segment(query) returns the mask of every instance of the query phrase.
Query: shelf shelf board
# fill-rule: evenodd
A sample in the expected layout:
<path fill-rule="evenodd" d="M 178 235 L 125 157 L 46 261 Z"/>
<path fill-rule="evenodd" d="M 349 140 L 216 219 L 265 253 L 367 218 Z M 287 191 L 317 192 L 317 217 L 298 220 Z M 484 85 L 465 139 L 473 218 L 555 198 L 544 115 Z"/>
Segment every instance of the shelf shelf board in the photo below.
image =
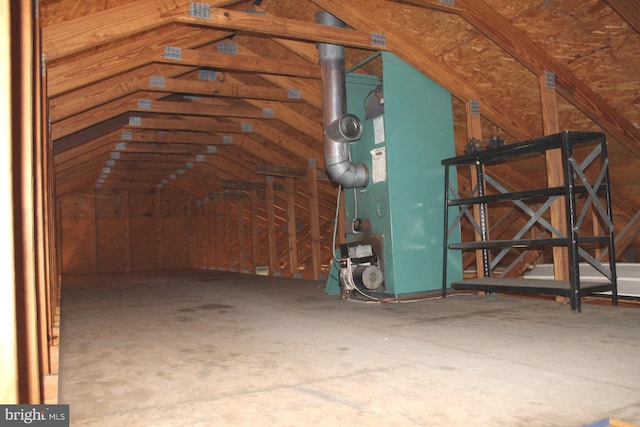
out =
<path fill-rule="evenodd" d="M 506 201 L 524 200 L 555 196 L 563 196 L 565 193 L 565 188 L 561 186 L 558 187 L 550 187 L 542 189 L 530 190 L 515 192 L 511 192 L 487 195 L 481 197 L 477 196 L 471 197 L 454 199 L 448 200 L 448 206 L 455 206 L 497 202 Z M 577 194 L 587 193 L 587 190 L 585 186 L 575 186 L 573 191 Z M 603 184 L 596 190 L 597 192 L 606 190 L 606 186 Z"/>
<path fill-rule="evenodd" d="M 471 242 L 452 243 L 448 245 L 449 249 L 456 249 L 460 250 L 465 249 L 486 249 L 506 247 L 523 248 L 543 246 L 568 246 L 570 243 L 570 239 L 566 238 L 547 238 L 545 239 L 532 239 L 510 240 L 495 240 Z"/>
<path fill-rule="evenodd" d="M 536 279 L 524 279 L 494 278 L 484 278 L 468 279 L 452 283 L 452 287 L 458 290 L 472 290 L 501 293 L 526 293 L 543 294 L 565 296 L 570 297 L 572 292 L 569 281 L 548 280 Z M 608 283 L 587 281 L 580 281 L 580 296 L 589 295 L 598 292 L 612 290 L 612 283 Z"/>
<path fill-rule="evenodd" d="M 472 165 L 478 162 L 484 164 L 497 163 L 507 159 L 542 152 L 553 149 L 560 148 L 565 138 L 571 139 L 572 144 L 590 142 L 599 143 L 604 134 L 597 132 L 584 132 L 564 131 L 559 133 L 512 144 L 505 145 L 501 147 L 484 150 L 442 160 L 442 165 Z"/>

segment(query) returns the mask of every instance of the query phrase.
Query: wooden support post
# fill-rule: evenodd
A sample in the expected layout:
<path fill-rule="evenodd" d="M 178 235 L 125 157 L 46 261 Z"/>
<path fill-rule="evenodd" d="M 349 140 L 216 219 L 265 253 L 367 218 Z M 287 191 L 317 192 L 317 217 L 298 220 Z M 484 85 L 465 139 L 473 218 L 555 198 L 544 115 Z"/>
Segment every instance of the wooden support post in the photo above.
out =
<path fill-rule="evenodd" d="M 156 187 L 155 192 L 155 213 L 156 249 L 156 269 L 160 271 L 163 267 L 163 241 L 162 236 L 163 230 L 162 207 L 162 190 Z"/>
<path fill-rule="evenodd" d="M 336 239 L 338 244 L 346 243 L 346 214 L 345 197 L 345 193 L 343 190 L 340 195 L 338 215 L 337 222 L 337 235 Z M 336 250 L 336 248 L 332 248 L 332 252 Z M 333 252 L 331 256 L 334 256 Z"/>
<path fill-rule="evenodd" d="M 315 159 L 309 159 L 307 171 L 307 176 L 309 199 L 310 225 L 311 239 L 312 266 L 313 270 L 313 280 L 319 280 L 321 273 L 321 264 L 320 233 L 317 181 L 317 172 Z"/>
<path fill-rule="evenodd" d="M 246 257 L 245 244 L 245 235 L 243 215 L 243 201 L 240 197 L 236 202 L 237 218 L 238 244 L 238 271 L 243 272 L 246 267 L 245 262 Z"/>
<path fill-rule="evenodd" d="M 37 296 L 37 304 L 40 359 L 39 357 L 41 375 L 48 375 L 51 371 L 49 338 L 52 334 L 51 319 L 51 308 L 49 304 L 50 284 L 47 267 L 46 228 L 46 195 L 44 191 L 45 187 L 46 159 L 46 136 L 43 131 L 46 127 L 46 97 L 43 89 L 46 83 L 46 78 L 43 73 L 38 73 L 34 81 L 34 133 L 34 167 L 35 235 L 35 248 Z M 44 70 L 41 55 L 35 55 L 34 70 Z M 34 46 L 40 46 L 40 31 L 34 31 Z"/>
<path fill-rule="evenodd" d="M 41 401 L 39 352 L 36 272 L 35 255 L 34 189 L 33 185 L 34 163 L 33 151 L 34 119 L 33 99 L 34 85 L 33 70 L 35 63 L 33 55 L 34 40 L 33 35 L 33 5 L 30 1 L 22 0 L 11 3 L 12 28 L 19 36 L 12 39 L 16 62 L 9 67 L 17 72 L 12 76 L 17 79 L 12 82 L 13 100 L 13 114 L 11 126 L 19 133 L 13 135 L 14 146 L 18 147 L 14 157 L 15 162 L 8 170 L 13 171 L 18 182 L 14 189 L 14 199 L 8 206 L 15 206 L 19 216 L 15 217 L 16 247 L 15 257 L 16 267 L 16 296 L 18 339 L 19 386 L 20 400 L 24 403 L 37 403 Z"/>
<path fill-rule="evenodd" d="M 294 179 L 286 176 L 285 181 L 287 196 L 287 210 L 288 232 L 289 251 L 290 271 L 290 275 L 293 276 L 298 272 L 297 238 L 295 204 L 296 192 Z"/>
<path fill-rule="evenodd" d="M 212 227 L 211 227 L 210 202 L 207 197 L 203 202 L 203 212 L 205 231 L 206 234 L 204 244 L 205 245 L 202 256 L 202 264 L 205 268 L 209 268 L 211 265 L 210 261 L 211 257 L 212 248 L 211 241 Z"/>
<path fill-rule="evenodd" d="M 480 111 L 480 105 L 478 100 L 470 100 L 466 105 L 467 132 L 469 140 L 472 138 L 482 141 L 482 131 Z M 475 250 L 477 278 L 484 278 L 483 257 L 482 250 Z M 471 188 L 475 188 L 478 183 L 477 174 L 474 167 L 470 174 L 470 180 Z M 473 216 L 477 223 L 480 224 L 480 209 L 478 204 L 473 204 Z M 481 241 L 481 235 L 474 228 L 475 241 Z M 486 223 L 487 231 L 489 228 L 488 217 Z"/>
<path fill-rule="evenodd" d="M 230 204 L 230 200 L 223 199 L 224 207 L 224 232 L 225 238 L 224 242 L 226 251 L 226 271 L 232 271 L 234 267 L 233 256 L 232 252 L 231 231 L 231 219 Z"/>
<path fill-rule="evenodd" d="M 253 271 L 255 274 L 255 269 L 259 262 L 259 243 L 258 220 L 258 197 L 257 190 L 251 190 L 250 194 L 251 212 L 251 223 L 252 245 L 252 255 Z"/>
<path fill-rule="evenodd" d="M 99 224 L 97 194 L 97 189 L 93 189 L 90 193 L 89 215 L 91 216 L 91 229 L 93 256 L 93 272 L 95 273 L 99 271 L 99 247 L 98 240 L 99 228 Z"/>
<path fill-rule="evenodd" d="M 18 377 L 16 307 L 16 278 L 14 250 L 13 189 L 13 166 L 12 161 L 14 157 L 13 148 L 19 146 L 12 132 L 12 87 L 11 76 L 12 72 L 11 49 L 11 25 L 10 2 L 0 2 L 0 172 L 0 197 L 2 201 L 0 205 L 0 268 L 3 273 L 3 279 L 4 285 L 0 287 L 0 373 L 0 402 L 7 404 L 19 403 L 18 392 Z"/>
<path fill-rule="evenodd" d="M 555 76 L 551 71 L 546 71 L 539 78 L 544 134 L 547 135 L 556 133 L 560 131 L 559 126 L 557 108 L 557 101 L 555 87 Z M 563 167 L 561 149 L 546 151 L 546 163 L 548 187 L 564 186 Z M 569 272 L 568 251 L 566 247 L 553 247 L 554 273 L 555 280 L 569 280 Z M 567 229 L 566 206 L 564 198 L 559 198 L 550 206 L 551 220 L 552 226 L 565 236 L 567 235 Z"/>
<path fill-rule="evenodd" d="M 125 271 L 131 271 L 131 242 L 130 209 L 130 203 L 129 190 L 124 188 L 123 193 L 124 200 L 123 203 L 123 214 L 125 221 Z"/>
<path fill-rule="evenodd" d="M 186 199 L 187 226 L 187 237 L 186 235 L 187 243 L 187 255 L 188 263 L 189 267 L 195 267 L 194 244 L 194 232 L 193 221 L 194 217 L 193 212 L 193 199 L 191 196 Z"/>
<path fill-rule="evenodd" d="M 220 232 L 221 224 L 221 212 L 218 199 L 215 199 L 212 201 L 213 205 L 214 231 L 214 265 L 216 269 L 220 269 L 222 267 L 221 256 L 221 230 Z"/>
<path fill-rule="evenodd" d="M 594 236 L 598 236 L 603 235 L 608 233 L 602 226 L 599 219 L 600 218 L 595 209 L 594 209 L 592 213 L 592 227 Z M 594 253 L 596 259 L 602 255 L 603 251 L 603 247 L 596 247 Z"/>
<path fill-rule="evenodd" d="M 267 234 L 268 232 L 269 258 L 269 274 L 274 275 L 276 271 L 277 250 L 276 245 L 275 220 L 275 210 L 274 185 L 272 176 L 266 176 L 266 191 L 267 213 L 268 227 Z"/>

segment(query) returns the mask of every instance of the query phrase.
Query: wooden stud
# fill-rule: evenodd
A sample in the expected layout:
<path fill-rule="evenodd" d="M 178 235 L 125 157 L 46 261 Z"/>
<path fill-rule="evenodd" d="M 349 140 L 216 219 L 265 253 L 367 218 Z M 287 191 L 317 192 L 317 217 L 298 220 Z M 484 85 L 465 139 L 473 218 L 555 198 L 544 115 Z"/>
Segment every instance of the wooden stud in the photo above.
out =
<path fill-rule="evenodd" d="M 480 104 L 478 100 L 471 100 L 465 103 L 467 126 L 467 135 L 469 140 L 474 138 L 482 142 L 482 128 L 480 112 Z M 476 250 L 475 253 L 477 277 L 479 278 L 484 277 L 484 272 L 482 250 Z M 471 188 L 475 188 L 478 183 L 476 171 L 476 167 L 473 167 L 470 174 L 470 181 Z M 479 205 L 475 204 L 473 206 L 473 216 L 477 223 L 480 224 L 480 210 Z M 476 241 L 481 241 L 481 236 L 474 227 L 474 235 Z M 473 101 L 478 104 L 477 112 L 472 106 Z M 488 217 L 486 223 L 487 230 L 489 230 Z"/>
<path fill-rule="evenodd" d="M 19 403 L 18 386 L 18 361 L 16 313 L 16 272 L 14 251 L 13 190 L 13 147 L 19 147 L 17 136 L 12 134 L 12 76 L 11 23 L 10 2 L 1 2 L 0 7 L 0 147 L 2 151 L 0 157 L 0 196 L 3 200 L 0 204 L 0 267 L 3 272 L 3 278 L 5 285 L 0 288 L 0 348 L 0 373 L 0 402 L 11 404 Z"/>
<path fill-rule="evenodd" d="M 270 275 L 274 275 L 276 271 L 277 250 L 276 245 L 275 215 L 275 210 L 274 185 L 272 176 L 266 176 L 266 192 L 267 214 L 267 221 L 268 249 L 269 257 L 268 266 Z"/>
<path fill-rule="evenodd" d="M 556 133 L 560 131 L 558 121 L 557 103 L 555 87 L 551 85 L 547 76 L 544 72 L 539 78 L 544 133 L 547 135 Z M 562 154 L 560 149 L 546 151 L 545 154 L 547 173 L 547 182 L 549 187 L 563 186 L 564 182 Z M 553 247 L 554 273 L 555 280 L 569 280 L 569 268 L 568 251 L 566 247 Z M 550 206 L 551 220 L 551 225 L 566 237 L 567 233 L 566 202 L 564 198 L 559 198 Z"/>
<path fill-rule="evenodd" d="M 187 243 L 187 260 L 189 267 L 196 267 L 196 258 L 195 254 L 197 253 L 194 249 L 194 226 L 193 201 L 193 197 L 189 196 L 186 201 L 187 229 L 186 237 Z"/>
<path fill-rule="evenodd" d="M 318 198 L 317 175 L 315 159 L 308 159 L 307 179 L 309 199 L 310 226 L 312 266 L 312 276 L 314 280 L 319 280 L 321 273 L 321 266 L 320 229 Z"/>
<path fill-rule="evenodd" d="M 35 259 L 35 277 L 37 300 L 38 341 L 39 352 L 40 374 L 45 375 L 51 373 L 49 336 L 51 336 L 51 308 L 49 304 L 50 300 L 50 284 L 47 267 L 46 228 L 46 195 L 44 191 L 45 187 L 46 155 L 47 147 L 45 142 L 46 138 L 44 131 L 47 125 L 46 116 L 46 99 L 44 89 L 46 78 L 42 72 L 34 74 L 33 103 L 34 108 L 33 127 L 33 152 L 34 174 L 33 178 L 34 202 L 35 251 L 33 255 Z M 42 56 L 37 53 L 40 49 L 36 48 L 34 58 L 34 70 L 44 70 Z M 34 38 L 33 45 L 39 47 L 41 44 L 40 31 L 34 31 Z"/>
<path fill-rule="evenodd" d="M 163 270 L 163 240 L 162 235 L 163 231 L 162 204 L 162 192 L 161 188 L 156 187 L 155 192 L 155 208 L 154 212 L 155 224 L 155 229 L 156 237 L 155 235 L 156 251 L 156 270 Z"/>
<path fill-rule="evenodd" d="M 22 0 L 19 7 L 12 11 L 20 11 L 19 16 L 14 16 L 20 36 L 14 43 L 13 47 L 19 52 L 19 60 L 17 77 L 19 81 L 13 81 L 14 96 L 17 96 L 19 104 L 14 106 L 15 115 L 12 120 L 18 123 L 19 135 L 14 135 L 15 141 L 19 141 L 19 162 L 11 168 L 18 178 L 19 194 L 15 196 L 13 203 L 17 203 L 21 213 L 20 218 L 16 223 L 20 252 L 17 258 L 17 300 L 18 330 L 20 382 L 20 398 L 26 403 L 39 403 L 41 399 L 40 386 L 40 362 L 37 303 L 38 298 L 35 273 L 36 269 L 34 254 L 35 228 L 33 213 L 34 205 L 33 171 L 34 167 L 33 136 L 33 97 L 34 85 L 33 68 L 35 64 L 33 48 L 34 44 L 33 27 L 33 6 L 31 2 Z"/>
<path fill-rule="evenodd" d="M 250 191 L 251 215 L 251 224 L 252 246 L 252 254 L 253 272 L 259 263 L 259 236 L 258 213 L 258 194 L 256 189 Z"/>
<path fill-rule="evenodd" d="M 124 211 L 123 214 L 125 222 L 125 271 L 131 271 L 131 229 L 130 206 L 130 195 L 128 189 L 123 189 L 123 207 Z"/>
<path fill-rule="evenodd" d="M 226 260 L 226 267 L 227 271 L 232 271 L 234 267 L 235 263 L 233 261 L 232 247 L 231 234 L 231 223 L 230 200 L 223 199 L 224 207 L 224 230 L 225 238 Z"/>
<path fill-rule="evenodd" d="M 336 202 L 339 202 L 338 218 L 336 219 L 337 223 L 335 226 L 337 227 L 337 237 L 336 239 L 338 244 L 346 243 L 346 212 L 345 197 L 345 193 L 343 190 L 340 194 L 340 200 Z M 332 251 L 336 251 L 336 248 L 332 248 Z M 332 252 L 332 256 L 336 255 Z"/>
<path fill-rule="evenodd" d="M 214 199 L 213 202 L 214 202 L 215 232 L 215 265 L 218 270 L 223 269 L 223 262 L 224 258 L 223 249 L 223 232 L 224 226 L 223 222 L 224 212 L 224 199 Z"/>
<path fill-rule="evenodd" d="M 296 214 L 296 207 L 295 203 L 296 193 L 294 178 L 288 177 L 285 180 L 287 200 L 287 214 L 288 240 L 289 244 L 288 246 L 290 270 L 290 275 L 293 276 L 298 272 L 297 237 Z"/>
<path fill-rule="evenodd" d="M 236 202 L 237 233 L 238 241 L 238 272 L 243 272 L 246 267 L 245 263 L 246 258 L 245 243 L 245 233 L 243 213 L 243 200 L 239 198 Z"/>

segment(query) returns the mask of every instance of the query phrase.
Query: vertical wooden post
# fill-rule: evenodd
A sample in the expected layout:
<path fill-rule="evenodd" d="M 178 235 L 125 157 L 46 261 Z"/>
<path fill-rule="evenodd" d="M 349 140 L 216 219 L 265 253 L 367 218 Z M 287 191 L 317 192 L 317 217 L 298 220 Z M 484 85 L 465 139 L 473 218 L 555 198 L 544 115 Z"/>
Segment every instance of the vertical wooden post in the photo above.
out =
<path fill-rule="evenodd" d="M 277 255 L 275 227 L 275 210 L 274 205 L 275 201 L 274 194 L 273 176 L 266 176 L 266 196 L 267 210 L 268 230 L 269 262 L 268 266 L 270 275 L 274 275 L 276 271 L 276 259 Z"/>
<path fill-rule="evenodd" d="M 162 207 L 162 190 L 156 186 L 155 193 L 155 216 L 156 222 L 155 226 L 156 230 L 156 269 L 160 271 L 163 267 L 163 240 L 162 236 L 163 230 Z"/>
<path fill-rule="evenodd" d="M 545 71 L 539 78 L 544 134 L 547 135 L 556 133 L 560 131 L 559 127 L 555 86 L 555 75 L 549 71 Z M 564 182 L 562 156 L 560 149 L 546 151 L 546 163 L 548 187 L 562 186 Z M 550 207 L 551 219 L 551 225 L 566 237 L 567 231 L 566 205 L 564 198 L 559 197 Z M 566 247 L 553 247 L 554 273 L 555 280 L 569 280 L 569 274 L 568 251 Z"/>
<path fill-rule="evenodd" d="M 343 190 L 340 195 L 338 215 L 337 222 L 337 235 L 336 239 L 337 243 L 346 243 L 346 214 L 345 197 L 345 193 Z M 336 248 L 332 248 L 332 251 L 336 251 Z M 332 252 L 332 257 L 334 255 Z"/>
<path fill-rule="evenodd" d="M 13 93 L 13 119 L 9 126 L 13 126 L 14 131 L 13 136 L 16 148 L 15 162 L 8 170 L 15 172 L 16 184 L 14 188 L 14 200 L 9 206 L 15 206 L 18 217 L 14 216 L 17 248 L 15 252 L 16 270 L 16 289 L 19 367 L 20 400 L 25 403 L 37 403 L 41 401 L 37 303 L 36 268 L 34 256 L 35 251 L 34 190 L 33 184 L 34 162 L 34 117 L 34 70 L 33 5 L 30 1 L 22 0 L 11 3 L 10 16 L 13 16 L 12 25 L 14 32 L 10 37 L 13 43 L 15 63 L 9 65 L 17 72 L 13 75 L 20 80 L 12 82 L 12 88 L 19 91 Z"/>
<path fill-rule="evenodd" d="M 226 258 L 226 263 L 227 271 L 232 271 L 234 267 L 232 248 L 230 222 L 231 224 L 230 200 L 226 199 L 223 199 L 224 207 L 224 230 L 225 236 Z"/>
<path fill-rule="evenodd" d="M 12 68 L 11 55 L 11 36 L 10 1 L 0 2 L 0 172 L 0 225 L 0 269 L 3 273 L 3 286 L 0 286 L 0 373 L 0 402 L 8 404 L 14 404 L 19 402 L 18 393 L 18 377 L 16 307 L 16 279 L 15 275 L 13 203 L 13 180 L 12 171 L 13 147 L 17 147 L 17 135 L 13 136 L 12 127 L 12 95 L 11 72 Z"/>
<path fill-rule="evenodd" d="M 311 237 L 311 251 L 312 257 L 313 279 L 316 280 L 320 278 L 321 270 L 320 230 L 318 199 L 317 182 L 317 172 L 315 159 L 309 159 L 307 171 L 307 178 L 309 198 L 310 223 Z"/>
<path fill-rule="evenodd" d="M 212 218 L 214 219 L 214 225 L 213 230 L 214 236 L 214 259 L 213 264 L 217 270 L 221 268 L 221 257 L 220 250 L 221 252 L 220 243 L 220 210 L 218 204 L 218 200 L 219 199 L 215 198 L 212 200 L 213 206 Z"/>
<path fill-rule="evenodd" d="M 482 132 L 479 100 L 471 100 L 466 103 L 466 113 L 468 137 L 469 139 L 473 138 L 482 141 Z M 476 265 L 477 277 L 480 278 L 484 277 L 483 257 L 482 250 L 475 250 L 476 260 Z M 471 188 L 475 188 L 478 183 L 476 171 L 475 168 L 471 170 L 470 179 Z M 480 210 L 479 205 L 475 204 L 473 206 L 473 216 L 477 223 L 480 223 Z M 481 241 L 481 235 L 474 229 L 475 241 Z M 487 220 L 486 227 L 490 227 Z"/>
<path fill-rule="evenodd" d="M 97 194 L 97 189 L 93 189 L 90 194 L 89 216 L 90 214 L 92 220 L 91 225 L 91 232 L 93 240 L 93 256 L 94 260 L 93 271 L 94 273 L 99 271 L 99 243 L 98 239 L 99 231 L 99 222 Z"/>
<path fill-rule="evenodd" d="M 131 271 L 131 238 L 130 215 L 130 201 L 129 192 L 126 188 L 123 191 L 124 202 L 123 200 L 123 214 L 125 221 L 125 271 Z"/>
<path fill-rule="evenodd" d="M 187 255 L 188 263 L 189 267 L 195 267 L 195 261 L 194 250 L 193 221 L 194 216 L 193 213 L 193 197 L 189 196 L 186 201 L 187 225 L 187 237 L 186 235 L 187 243 Z"/>
<path fill-rule="evenodd" d="M 255 269 L 259 262 L 259 244 L 258 221 L 258 194 L 256 189 L 251 190 L 250 196 L 251 210 L 251 222 L 252 244 L 252 255 L 253 271 L 255 274 Z"/>
<path fill-rule="evenodd" d="M 36 278 L 38 302 L 38 323 L 40 358 L 40 371 L 43 376 L 51 373 L 49 349 L 49 338 L 52 334 L 50 298 L 50 284 L 47 267 L 46 228 L 46 195 L 44 191 L 45 187 L 46 159 L 46 137 L 44 133 L 46 126 L 46 98 L 44 93 L 45 77 L 43 72 L 36 72 L 45 68 L 40 55 L 40 35 L 39 26 L 35 25 L 34 44 L 36 53 L 34 57 L 36 74 L 34 81 L 34 122 L 34 189 L 35 211 L 35 242 Z"/>
<path fill-rule="evenodd" d="M 238 271 L 241 272 L 246 268 L 245 263 L 246 254 L 245 249 L 245 235 L 243 215 L 243 200 L 239 198 L 236 205 L 237 213 L 238 243 Z"/>
<path fill-rule="evenodd" d="M 211 224 L 211 217 L 209 208 L 210 202 L 208 198 L 205 198 L 203 202 L 203 214 L 205 227 L 206 237 L 204 243 L 205 246 L 203 255 L 202 256 L 202 262 L 205 268 L 209 268 L 211 266 L 210 262 L 212 249 L 211 240 L 212 229 Z"/>
<path fill-rule="evenodd" d="M 298 273 L 297 239 L 295 204 L 296 192 L 294 179 L 291 177 L 286 177 L 285 180 L 287 195 L 288 232 L 289 251 L 290 275 L 293 276 Z"/>

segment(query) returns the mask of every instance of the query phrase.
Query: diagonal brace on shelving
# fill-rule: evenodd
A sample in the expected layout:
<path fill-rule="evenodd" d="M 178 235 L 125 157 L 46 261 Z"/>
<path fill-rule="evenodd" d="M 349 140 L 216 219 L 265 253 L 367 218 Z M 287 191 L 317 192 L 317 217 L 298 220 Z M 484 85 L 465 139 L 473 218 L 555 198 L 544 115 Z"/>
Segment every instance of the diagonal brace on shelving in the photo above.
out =
<path fill-rule="evenodd" d="M 604 220 L 608 227 L 612 229 L 613 225 L 611 220 L 607 214 L 598 196 L 597 191 L 606 176 L 608 168 L 608 159 L 605 159 L 599 174 L 593 186 L 591 186 L 584 172 L 585 169 L 589 164 L 578 165 L 576 161 L 573 157 L 569 157 L 569 161 L 573 168 L 574 172 L 582 182 L 589 195 L 576 222 L 576 227 L 579 229 L 586 215 L 588 208 L 591 204 L 596 208 L 602 220 Z"/>
<path fill-rule="evenodd" d="M 448 236 L 452 234 L 454 230 L 460 223 L 463 216 L 466 216 L 478 234 L 481 234 L 482 231 L 480 225 L 476 221 L 474 217 L 470 211 L 468 207 L 463 205 L 459 207 L 459 213 L 456 217 L 452 222 L 448 229 L 447 233 Z M 449 186 L 448 190 L 450 195 L 454 199 L 459 199 L 459 193 L 455 187 L 449 182 Z M 471 194 L 472 196 L 478 193 L 478 187 L 477 185 L 472 189 Z"/>

